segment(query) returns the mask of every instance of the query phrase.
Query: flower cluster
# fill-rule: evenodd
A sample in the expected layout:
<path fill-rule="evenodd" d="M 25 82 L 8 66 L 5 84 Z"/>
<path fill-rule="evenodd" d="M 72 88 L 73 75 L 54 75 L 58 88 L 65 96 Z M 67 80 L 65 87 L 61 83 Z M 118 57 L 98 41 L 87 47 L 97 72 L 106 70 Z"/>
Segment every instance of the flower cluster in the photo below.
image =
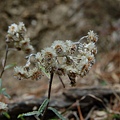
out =
<path fill-rule="evenodd" d="M 50 47 L 45 48 L 36 54 L 34 56 L 36 61 L 36 65 L 35 70 L 30 70 L 28 69 L 30 65 L 30 60 L 29 58 L 26 65 L 28 67 L 16 67 L 15 70 L 16 74 L 23 78 L 30 78 L 28 77 L 39 79 L 37 78 L 41 78 L 42 74 L 42 72 L 49 73 L 49 74 L 54 73 L 58 75 L 59 77 L 67 74 L 71 82 L 71 85 L 74 86 L 76 82 L 76 80 L 75 82 L 77 76 L 84 77 L 89 71 L 95 62 L 95 56 L 97 52 L 97 49 L 95 43 L 97 42 L 98 38 L 98 37 L 93 31 L 89 31 L 87 35 L 87 36 L 82 37 L 78 42 L 73 42 L 70 40 L 63 41 L 59 40 L 54 41 Z M 86 39 L 86 42 L 82 43 L 80 41 L 84 39 Z M 30 58 L 30 56 L 28 57 Z M 43 69 L 44 67 L 44 71 Z"/>
<path fill-rule="evenodd" d="M 32 78 L 30 79 L 34 80 L 35 79 L 36 80 L 41 79 L 42 75 L 41 72 L 42 71 L 38 69 L 40 68 L 35 67 L 32 69 L 28 69 L 30 68 L 19 66 L 21 67 L 15 67 L 14 69 L 17 74 L 15 75 L 19 80 L 24 79 Z"/>
<path fill-rule="evenodd" d="M 24 53 L 28 53 L 27 54 L 31 52 L 33 49 L 32 45 L 30 45 L 30 39 L 26 37 L 25 38 L 26 30 L 25 26 L 23 22 L 19 22 L 19 24 L 18 25 L 14 23 L 15 24 L 10 24 L 12 25 L 8 27 L 8 33 L 6 37 L 6 43 L 13 43 L 11 44 L 15 46 L 13 47 L 17 49 L 18 50 L 22 50 L 26 52 Z"/>

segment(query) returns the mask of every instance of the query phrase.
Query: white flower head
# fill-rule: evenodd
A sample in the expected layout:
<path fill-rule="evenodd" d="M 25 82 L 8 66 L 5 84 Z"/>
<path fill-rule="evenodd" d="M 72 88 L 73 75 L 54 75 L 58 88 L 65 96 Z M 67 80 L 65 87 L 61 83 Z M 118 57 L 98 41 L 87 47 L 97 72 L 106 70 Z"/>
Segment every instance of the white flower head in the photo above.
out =
<path fill-rule="evenodd" d="M 45 63 L 50 64 L 52 64 L 54 61 L 55 56 L 56 58 L 56 53 L 52 47 L 47 47 L 49 48 L 45 48 L 43 51 L 42 49 L 41 53 Z"/>
<path fill-rule="evenodd" d="M 88 58 L 87 60 L 86 56 L 82 56 L 79 64 L 84 65 L 88 63 Z"/>
<path fill-rule="evenodd" d="M 67 53 L 68 54 L 73 55 L 77 50 L 77 46 L 78 45 L 74 44 L 75 43 L 70 40 L 67 40 L 66 43 L 66 47 L 67 51 L 66 49 Z"/>
<path fill-rule="evenodd" d="M 11 23 L 11 27 L 10 25 L 8 29 L 8 34 L 9 34 L 13 35 L 19 31 L 18 26 L 17 24 L 13 23 L 12 25 Z"/>
<path fill-rule="evenodd" d="M 85 48 L 89 49 L 89 51 L 93 50 L 95 47 L 95 43 L 91 42 L 87 44 L 86 43 Z"/>
<path fill-rule="evenodd" d="M 93 42 L 97 42 L 98 38 L 97 34 L 90 30 L 88 33 L 87 38 L 89 43 L 90 42 L 92 41 Z"/>
<path fill-rule="evenodd" d="M 60 56 L 64 56 L 66 52 L 66 47 L 65 42 L 58 40 L 56 42 L 55 40 L 51 47 L 55 50 L 57 55 Z"/>
<path fill-rule="evenodd" d="M 67 74 L 72 73 L 73 73 L 77 74 L 78 72 L 78 70 L 74 67 L 70 65 L 71 66 L 66 66 L 66 68 Z"/>
<path fill-rule="evenodd" d="M 30 54 L 34 49 L 33 46 L 29 44 L 29 45 L 22 47 L 22 49 L 26 54 Z"/>
<path fill-rule="evenodd" d="M 91 67 L 91 64 L 89 63 L 87 64 L 85 64 L 82 68 L 82 70 L 81 70 L 79 75 L 82 77 L 86 75 L 89 71 Z"/>
<path fill-rule="evenodd" d="M 20 46 L 23 47 L 28 46 L 30 43 L 30 39 L 29 38 L 25 38 L 25 39 L 20 41 Z"/>
<path fill-rule="evenodd" d="M 87 51 L 85 55 L 86 57 L 89 61 L 95 59 L 94 57 L 94 53 L 93 55 L 89 50 L 88 53 Z"/>
<path fill-rule="evenodd" d="M 31 69 L 28 71 L 29 77 L 31 77 L 32 80 L 37 80 L 41 79 L 42 75 L 42 73 L 37 67 L 33 67 L 35 68 Z"/>
<path fill-rule="evenodd" d="M 91 52 L 95 55 L 97 54 L 97 48 L 95 48 L 97 47 L 93 48 Z"/>
<path fill-rule="evenodd" d="M 88 60 L 86 56 L 84 56 L 78 55 L 76 59 L 77 59 L 76 62 L 77 60 L 76 64 L 76 68 L 77 68 L 80 73 L 84 65 L 88 64 Z"/>
<path fill-rule="evenodd" d="M 17 76 L 21 81 L 21 78 L 24 79 L 22 78 L 27 79 L 28 77 L 28 72 L 24 67 L 20 66 L 21 67 L 16 66 L 14 69 L 16 74 L 14 75 Z"/>
<path fill-rule="evenodd" d="M 36 60 L 39 62 L 40 62 L 41 65 L 43 58 L 41 53 L 39 51 L 35 56 Z"/>
<path fill-rule="evenodd" d="M 26 30 L 25 26 L 23 22 L 19 22 L 18 28 L 20 33 L 21 31 L 22 33 L 26 32 Z"/>
<path fill-rule="evenodd" d="M 63 57 L 62 61 L 64 63 L 62 64 L 71 65 L 74 63 L 73 58 L 72 56 L 65 56 L 67 57 Z"/>
<path fill-rule="evenodd" d="M 75 81 L 78 74 L 78 70 L 72 66 L 68 66 L 66 72 L 67 70 L 67 74 L 71 82 L 70 81 L 71 86 L 75 86 L 76 82 L 77 81 Z"/>
<path fill-rule="evenodd" d="M 65 68 L 60 64 L 58 64 L 57 60 L 55 65 L 53 65 L 52 70 L 53 72 L 54 70 L 55 74 L 57 74 L 59 76 L 65 75 Z"/>

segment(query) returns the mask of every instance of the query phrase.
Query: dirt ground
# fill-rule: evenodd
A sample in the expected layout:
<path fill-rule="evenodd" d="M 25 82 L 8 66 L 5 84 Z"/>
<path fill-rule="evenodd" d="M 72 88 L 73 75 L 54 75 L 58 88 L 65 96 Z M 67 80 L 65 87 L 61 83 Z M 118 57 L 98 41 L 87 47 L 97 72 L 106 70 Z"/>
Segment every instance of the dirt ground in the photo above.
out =
<path fill-rule="evenodd" d="M 97 45 L 98 49 L 98 53 L 96 57 L 96 63 L 93 67 L 90 72 L 86 77 L 77 79 L 77 87 L 105 86 L 104 85 L 120 90 L 120 0 L 60 0 L 28 0 L 30 1 L 24 0 L 5 0 L 0 2 L 0 38 L 1 42 L 0 47 L 0 59 L 1 63 L 0 66 L 2 69 L 2 62 L 4 58 L 5 50 L 5 39 L 7 32 L 9 24 L 15 23 L 24 22 L 27 29 L 27 35 L 30 37 L 32 45 L 34 46 L 36 52 L 40 51 L 41 49 L 51 45 L 54 40 L 70 40 L 77 41 L 81 37 L 87 34 L 88 30 L 94 30 L 98 34 L 99 38 Z M 48 78 L 44 77 L 39 81 L 24 80 L 20 81 L 14 78 L 14 73 L 13 68 L 5 71 L 3 78 L 3 87 L 5 87 L 7 92 L 11 97 L 11 99 L 4 98 L 1 95 L 0 101 L 10 103 L 23 100 L 29 98 L 41 97 L 47 94 L 48 82 Z M 11 51 L 8 56 L 7 64 L 12 63 L 17 63 L 17 65 L 25 65 L 25 55 L 22 51 L 18 52 Z M 52 95 L 61 94 L 64 90 L 59 80 L 56 75 L 52 88 Z M 70 88 L 69 81 L 65 76 L 64 81 L 67 89 Z M 116 111 L 118 110 L 116 107 Z"/>

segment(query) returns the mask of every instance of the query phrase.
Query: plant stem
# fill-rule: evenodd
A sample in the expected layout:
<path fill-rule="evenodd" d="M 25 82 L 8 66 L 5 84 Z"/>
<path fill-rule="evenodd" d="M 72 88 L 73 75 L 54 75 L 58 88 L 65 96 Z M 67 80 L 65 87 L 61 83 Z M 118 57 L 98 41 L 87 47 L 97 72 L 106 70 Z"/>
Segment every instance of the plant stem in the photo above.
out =
<path fill-rule="evenodd" d="M 58 76 L 64 88 L 65 88 L 65 86 L 64 82 L 63 82 L 61 77 L 59 76 Z"/>
<path fill-rule="evenodd" d="M 50 100 L 51 91 L 52 83 L 54 74 L 55 73 L 51 72 L 50 77 L 49 85 L 48 94 L 48 99 Z"/>
<path fill-rule="evenodd" d="M 50 102 L 51 90 L 52 84 L 54 73 L 52 72 L 51 71 L 49 84 L 48 95 L 48 99 Z M 45 114 L 46 114 L 49 103 L 48 103 L 45 109 L 42 117 L 41 120 L 44 120 Z"/>
<path fill-rule="evenodd" d="M 8 53 L 9 49 L 8 51 L 8 45 L 6 43 L 6 51 L 4 60 L 2 72 L 1 71 L 0 78 L 1 78 L 5 70 L 5 68 L 7 60 Z"/>

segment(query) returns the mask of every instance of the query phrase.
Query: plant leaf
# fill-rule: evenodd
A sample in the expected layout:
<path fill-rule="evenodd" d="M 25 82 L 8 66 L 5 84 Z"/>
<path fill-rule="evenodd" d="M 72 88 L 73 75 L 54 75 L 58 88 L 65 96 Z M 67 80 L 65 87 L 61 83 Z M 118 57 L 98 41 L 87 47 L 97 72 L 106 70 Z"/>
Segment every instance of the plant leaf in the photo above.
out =
<path fill-rule="evenodd" d="M 1 113 L 7 118 L 10 119 L 10 115 L 6 112 Z"/>
<path fill-rule="evenodd" d="M 47 105 L 48 105 L 49 101 L 48 99 L 45 99 L 41 105 L 38 110 L 38 112 L 37 116 L 39 116 L 43 111 Z"/>
<path fill-rule="evenodd" d="M 26 116 L 30 116 L 38 114 L 38 111 L 31 111 L 33 112 L 22 113 L 24 114 L 19 114 L 17 118 L 20 118 Z"/>
<path fill-rule="evenodd" d="M 0 88 L 2 88 L 2 79 L 0 77 Z"/>
<path fill-rule="evenodd" d="M 34 111 L 21 114 L 19 114 L 17 118 L 21 118 L 25 116 L 30 116 L 34 115 L 39 116 L 43 111 L 47 105 L 49 101 L 48 99 L 45 99 L 39 108 L 38 111 Z"/>
<path fill-rule="evenodd" d="M 7 97 L 7 98 L 11 98 L 9 94 L 6 92 L 6 88 L 2 88 L 0 91 L 0 93 Z"/>
<path fill-rule="evenodd" d="M 48 78 L 49 80 L 50 78 L 50 74 L 46 72 L 44 67 L 42 67 L 39 63 L 39 66 L 42 71 Z"/>
<path fill-rule="evenodd" d="M 16 63 L 14 63 L 12 64 L 6 65 L 4 69 L 5 70 L 13 67 L 16 66 Z"/>
<path fill-rule="evenodd" d="M 48 108 L 48 109 L 53 111 L 61 120 L 68 120 L 64 118 L 55 108 L 49 107 Z"/>

